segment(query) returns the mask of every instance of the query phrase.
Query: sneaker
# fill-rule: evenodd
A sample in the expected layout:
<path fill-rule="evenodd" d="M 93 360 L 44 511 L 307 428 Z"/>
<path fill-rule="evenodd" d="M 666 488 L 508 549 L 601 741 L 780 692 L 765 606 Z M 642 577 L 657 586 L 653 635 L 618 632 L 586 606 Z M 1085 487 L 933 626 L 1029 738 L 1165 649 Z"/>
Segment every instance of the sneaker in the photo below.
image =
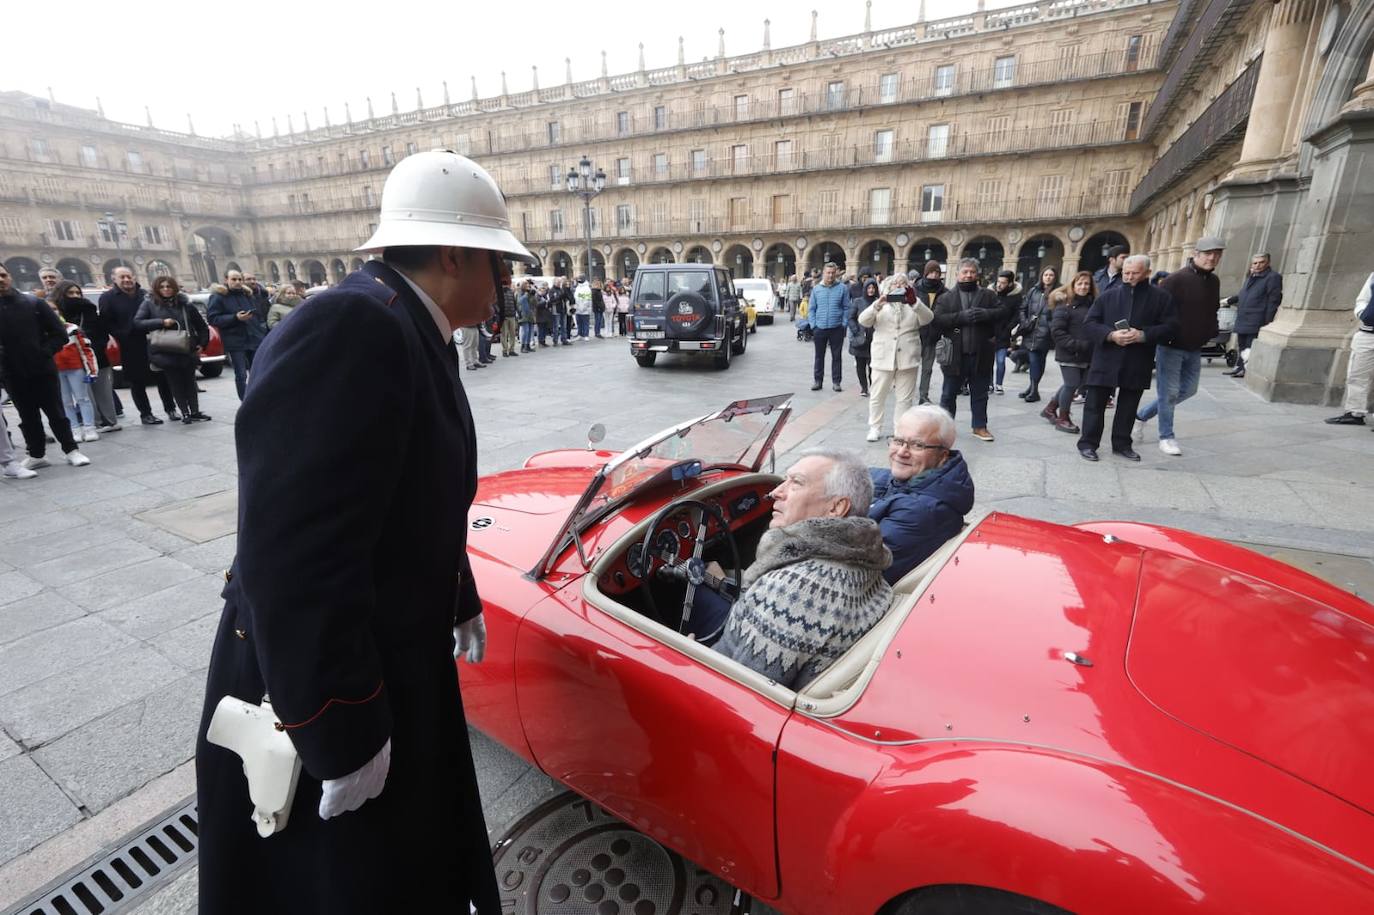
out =
<path fill-rule="evenodd" d="M 972 435 L 982 441 L 989 442 L 995 441 L 995 438 L 991 432 L 986 428 L 977 428 L 972 430 Z"/>
<path fill-rule="evenodd" d="M 68 464 L 74 467 L 79 467 L 91 464 L 90 459 L 85 456 L 79 451 L 74 450 L 66 454 L 65 457 Z"/>
<path fill-rule="evenodd" d="M 997 395 L 1004 395 L 1004 389 L 1002 385 L 994 385 L 993 393 Z"/>
<path fill-rule="evenodd" d="M 879 431 L 878 427 L 872 427 L 871 425 L 865 438 L 867 442 L 877 442 L 879 439 Z"/>
<path fill-rule="evenodd" d="M 163 424 L 163 421 L 150 413 L 141 416 L 141 423 L 144 425 L 158 425 Z"/>
<path fill-rule="evenodd" d="M 102 424 L 96 426 L 96 431 L 102 433 L 111 433 L 123 430 L 122 426 L 116 422 L 111 424 Z"/>
<path fill-rule="evenodd" d="M 1181 450 L 1174 439 L 1160 439 L 1159 444 L 1160 451 L 1167 455 L 1174 456 L 1179 456 L 1182 454 Z"/>
<path fill-rule="evenodd" d="M 1340 425 L 1365 425 L 1365 418 L 1363 414 L 1358 414 L 1347 411 L 1339 416 L 1328 418 L 1323 421 L 1327 424 Z"/>
<path fill-rule="evenodd" d="M 87 442 L 95 442 L 99 440 L 99 435 L 97 430 L 93 427 L 83 427 L 81 437 L 78 441 Z M 75 429 L 74 434 L 75 437 Z"/>
<path fill-rule="evenodd" d="M 1141 442 L 1145 441 L 1145 435 L 1147 427 L 1147 421 L 1137 420 L 1135 424 L 1132 437 L 1134 441 Z"/>
<path fill-rule="evenodd" d="M 18 461 L 12 461 L 0 467 L 0 474 L 7 478 L 18 479 L 27 479 L 34 478 L 38 476 L 34 471 L 24 466 L 24 464 Z"/>
<path fill-rule="evenodd" d="M 194 422 L 207 422 L 211 420 L 211 416 L 202 412 L 194 412 L 188 417 Z"/>
<path fill-rule="evenodd" d="M 44 457 L 28 457 L 23 460 L 22 465 L 25 469 L 34 470 L 50 466 L 50 462 Z"/>

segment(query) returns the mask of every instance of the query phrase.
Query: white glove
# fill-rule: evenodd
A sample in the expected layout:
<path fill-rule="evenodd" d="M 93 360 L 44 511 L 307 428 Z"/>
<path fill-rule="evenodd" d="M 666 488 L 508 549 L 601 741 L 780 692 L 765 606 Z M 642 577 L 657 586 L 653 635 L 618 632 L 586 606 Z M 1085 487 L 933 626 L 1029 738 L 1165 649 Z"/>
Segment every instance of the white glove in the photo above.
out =
<path fill-rule="evenodd" d="M 391 750 L 391 741 L 389 737 L 381 750 L 368 762 L 355 772 L 337 779 L 323 781 L 319 811 L 320 819 L 325 820 L 357 809 L 366 801 L 376 797 L 382 792 L 389 769 Z"/>
<path fill-rule="evenodd" d="M 483 615 L 480 613 L 471 619 L 454 627 L 455 643 L 454 659 L 460 659 L 466 651 L 466 660 L 470 663 L 479 663 L 484 659 L 487 636 Z"/>

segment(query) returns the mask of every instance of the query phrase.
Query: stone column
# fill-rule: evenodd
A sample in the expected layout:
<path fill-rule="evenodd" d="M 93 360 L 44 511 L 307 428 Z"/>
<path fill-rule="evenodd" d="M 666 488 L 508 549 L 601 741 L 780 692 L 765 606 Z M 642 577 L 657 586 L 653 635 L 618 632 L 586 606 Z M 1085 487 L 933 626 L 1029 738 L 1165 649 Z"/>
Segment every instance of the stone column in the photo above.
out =
<path fill-rule="evenodd" d="M 1353 112 L 1374 110 L 1374 55 L 1370 62 L 1366 79 L 1354 88 L 1351 99 L 1342 108 L 1342 112 Z"/>
<path fill-rule="evenodd" d="M 1232 176 L 1264 174 L 1290 153 L 1285 144 L 1290 118 L 1301 115 L 1302 99 L 1298 97 L 1297 90 L 1307 60 L 1306 49 L 1313 16 L 1319 0 L 1281 0 L 1274 7 L 1265 41 L 1264 52 L 1239 161 Z"/>

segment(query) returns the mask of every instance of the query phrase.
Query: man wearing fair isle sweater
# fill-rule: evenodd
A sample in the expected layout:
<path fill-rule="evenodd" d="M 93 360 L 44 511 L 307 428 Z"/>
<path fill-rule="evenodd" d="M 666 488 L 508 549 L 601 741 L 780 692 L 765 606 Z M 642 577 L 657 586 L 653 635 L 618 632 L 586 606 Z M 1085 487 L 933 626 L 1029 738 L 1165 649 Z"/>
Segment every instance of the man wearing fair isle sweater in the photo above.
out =
<path fill-rule="evenodd" d="M 743 575 L 743 592 L 731 609 L 716 650 L 788 688 L 801 689 L 836 660 L 885 615 L 891 600 L 891 590 L 882 573 L 893 560 L 876 522 L 866 517 L 873 490 L 867 467 L 857 455 L 842 451 L 819 449 L 805 452 L 770 495 L 774 502 L 772 522 L 759 544 L 756 560 Z"/>

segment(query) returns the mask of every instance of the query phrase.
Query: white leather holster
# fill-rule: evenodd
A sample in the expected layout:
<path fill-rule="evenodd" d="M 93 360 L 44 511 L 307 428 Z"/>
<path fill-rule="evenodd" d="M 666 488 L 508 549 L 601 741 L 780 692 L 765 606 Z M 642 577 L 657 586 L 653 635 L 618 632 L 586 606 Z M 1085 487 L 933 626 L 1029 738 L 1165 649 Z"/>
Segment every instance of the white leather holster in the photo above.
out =
<path fill-rule="evenodd" d="M 266 694 L 260 706 L 229 696 L 222 698 L 218 704 L 207 732 L 207 740 L 211 743 L 229 749 L 241 758 L 254 808 L 252 818 L 260 836 L 265 838 L 286 827 L 301 768 L 299 756 L 288 735 L 282 730 Z"/>

